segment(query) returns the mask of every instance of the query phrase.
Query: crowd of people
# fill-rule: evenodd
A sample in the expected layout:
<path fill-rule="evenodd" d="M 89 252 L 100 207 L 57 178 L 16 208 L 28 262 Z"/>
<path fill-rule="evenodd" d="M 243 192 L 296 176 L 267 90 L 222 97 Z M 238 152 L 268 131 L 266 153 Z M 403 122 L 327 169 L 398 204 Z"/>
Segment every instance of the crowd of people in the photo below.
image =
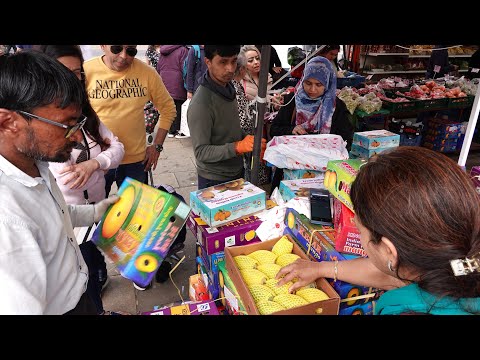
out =
<path fill-rule="evenodd" d="M 145 62 L 137 58 L 137 45 L 101 45 L 102 55 L 85 61 L 79 45 L 37 45 L 0 57 L 0 191 L 4 204 L 0 212 L 1 243 L 0 260 L 0 314 L 114 314 L 103 308 L 101 293 L 108 280 L 105 258 L 91 241 L 77 243 L 73 227 L 90 226 L 99 221 L 109 206 L 118 201 L 118 196 L 110 194 L 114 181 L 119 188 L 126 176 L 148 184 L 147 172 L 157 167 L 166 137 L 183 138 L 180 131 L 181 105 L 190 98 L 187 115 L 200 189 L 240 178 L 249 179 L 254 140 L 261 56 L 260 45 L 198 45 L 198 49 L 181 45 L 150 45 Z M 393 151 L 380 154 L 362 167 L 352 187 L 351 196 L 356 212 L 355 219 L 368 258 L 337 262 L 314 262 L 299 260 L 278 272 L 279 286 L 296 278 L 292 291 L 322 276 L 389 290 L 378 300 L 377 314 L 455 314 L 480 313 L 480 282 L 477 270 L 459 276 L 451 267 L 451 261 L 480 261 L 480 201 L 467 176 L 454 162 L 435 152 L 422 148 L 401 147 Z M 338 134 L 351 146 L 354 129 L 348 118 L 345 104 L 336 97 L 336 57 L 339 45 L 328 45 L 322 54 L 309 59 L 294 86 L 280 94 L 268 94 L 267 99 L 272 111 L 277 111 L 270 129 L 261 141 L 261 160 L 269 137 L 283 135 Z M 266 165 L 261 163 L 259 181 L 276 188 L 282 178 L 282 169 L 277 169 L 272 177 Z M 269 67 L 267 90 L 272 88 L 273 78 L 285 72 L 275 55 Z M 146 110 L 156 118 L 149 128 Z M 153 134 L 147 142 L 146 133 Z M 146 289 L 133 283 L 138 290 Z"/>

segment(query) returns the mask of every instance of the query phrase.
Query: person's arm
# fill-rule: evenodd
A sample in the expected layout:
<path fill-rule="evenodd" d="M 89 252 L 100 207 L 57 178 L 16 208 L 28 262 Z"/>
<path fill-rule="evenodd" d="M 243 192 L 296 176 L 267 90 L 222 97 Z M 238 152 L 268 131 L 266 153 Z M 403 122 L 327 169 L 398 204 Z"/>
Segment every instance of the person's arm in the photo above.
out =
<path fill-rule="evenodd" d="M 100 120 L 99 129 L 100 136 L 108 142 L 110 146 L 95 157 L 95 159 L 100 163 L 100 169 L 105 170 L 116 168 L 118 167 L 123 159 L 125 151 L 123 143 L 119 141 L 117 136 L 115 136 Z"/>
<path fill-rule="evenodd" d="M 294 94 L 292 93 L 284 96 L 284 104 L 289 104 L 286 106 L 281 106 L 276 116 L 273 120 L 272 125 L 270 129 L 270 137 L 286 135 L 292 135 L 292 132 L 296 124 L 292 124 L 292 116 L 295 109 L 295 100 L 290 101 Z"/>
<path fill-rule="evenodd" d="M 405 285 L 402 281 L 394 277 L 381 272 L 368 258 L 359 258 L 354 260 L 334 261 L 324 261 L 318 262 L 301 259 L 296 260 L 295 262 L 284 267 L 277 273 L 276 279 L 279 279 L 278 287 L 294 279 L 299 279 L 290 287 L 289 291 L 292 292 L 320 278 L 329 278 L 344 281 L 353 284 L 368 287 L 373 287 L 386 290 L 401 287 Z"/>
<path fill-rule="evenodd" d="M 145 170 L 148 171 L 152 166 L 155 171 L 160 153 L 156 149 L 156 145 L 163 145 L 168 131 L 176 116 L 176 108 L 173 100 L 158 73 L 151 77 L 153 83 L 151 90 L 152 102 L 160 114 L 160 118 L 156 125 L 157 129 L 156 135 L 153 143 L 151 146 L 147 146 L 145 162 Z"/>

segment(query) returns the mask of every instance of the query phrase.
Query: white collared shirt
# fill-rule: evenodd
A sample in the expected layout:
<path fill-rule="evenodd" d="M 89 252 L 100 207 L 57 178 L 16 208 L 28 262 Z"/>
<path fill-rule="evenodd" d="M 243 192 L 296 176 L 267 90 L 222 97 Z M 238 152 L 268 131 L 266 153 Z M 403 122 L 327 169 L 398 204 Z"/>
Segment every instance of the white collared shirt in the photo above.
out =
<path fill-rule="evenodd" d="M 88 270 L 77 244 L 73 231 L 73 226 L 88 226 L 93 224 L 93 205 L 67 205 L 48 167 L 48 163 L 36 161 L 41 177 L 33 178 L 20 170 L 0 155 L 0 314 L 62 314 L 74 308 L 86 289 L 88 277 Z"/>

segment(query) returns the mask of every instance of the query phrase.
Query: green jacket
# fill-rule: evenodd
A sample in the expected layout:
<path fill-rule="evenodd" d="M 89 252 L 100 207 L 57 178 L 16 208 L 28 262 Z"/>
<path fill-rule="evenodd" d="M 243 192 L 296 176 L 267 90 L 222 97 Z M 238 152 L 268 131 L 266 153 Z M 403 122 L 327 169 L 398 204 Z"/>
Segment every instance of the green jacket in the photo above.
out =
<path fill-rule="evenodd" d="M 458 300 L 448 297 L 440 299 L 433 295 L 419 288 L 417 284 L 412 284 L 404 287 L 387 291 L 382 295 L 375 305 L 375 315 L 398 315 L 412 313 L 438 315 L 465 315 L 480 314 L 480 298 L 467 298 Z"/>
<path fill-rule="evenodd" d="M 201 84 L 196 91 L 190 103 L 187 113 L 187 120 L 190 131 L 194 152 L 198 174 L 204 178 L 212 180 L 228 180 L 233 178 L 243 172 L 243 157 L 236 155 L 234 146 L 236 142 L 242 140 L 244 135 L 240 126 L 240 122 L 236 100 L 229 101 L 222 96 Z"/>

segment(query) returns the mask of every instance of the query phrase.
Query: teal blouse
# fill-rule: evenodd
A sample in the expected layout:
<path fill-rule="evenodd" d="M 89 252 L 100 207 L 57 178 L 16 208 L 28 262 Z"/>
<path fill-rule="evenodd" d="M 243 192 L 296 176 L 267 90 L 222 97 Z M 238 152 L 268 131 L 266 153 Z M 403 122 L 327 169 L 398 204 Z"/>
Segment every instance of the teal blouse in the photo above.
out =
<path fill-rule="evenodd" d="M 375 306 L 375 315 L 398 315 L 411 312 L 415 313 L 437 315 L 465 315 L 480 314 L 480 298 L 466 298 L 457 300 L 450 297 L 439 298 L 419 288 L 417 284 L 412 284 L 401 288 L 390 290 L 384 293 L 377 302 Z"/>

